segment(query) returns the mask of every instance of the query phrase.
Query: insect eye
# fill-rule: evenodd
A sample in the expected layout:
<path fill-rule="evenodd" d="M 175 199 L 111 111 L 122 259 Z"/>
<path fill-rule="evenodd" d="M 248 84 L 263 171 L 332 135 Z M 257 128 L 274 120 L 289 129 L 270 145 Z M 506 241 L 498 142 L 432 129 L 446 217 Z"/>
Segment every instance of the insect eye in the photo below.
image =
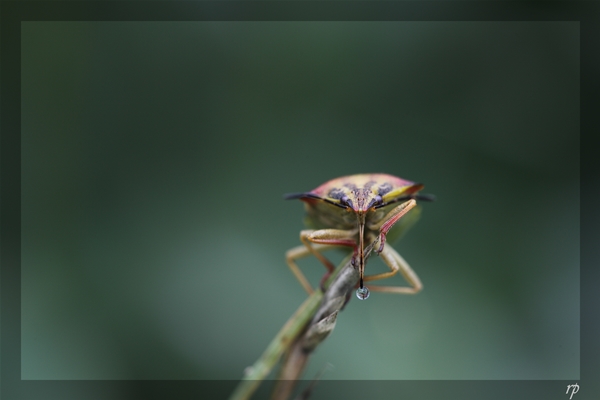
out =
<path fill-rule="evenodd" d="M 375 208 L 379 207 L 383 205 L 383 201 L 381 196 L 379 195 L 378 195 L 374 197 L 371 203 L 371 206 L 369 207 L 375 207 Z"/>
<path fill-rule="evenodd" d="M 352 201 L 350 200 L 348 196 L 344 196 L 340 198 L 340 204 L 341 204 L 347 207 L 352 207 Z"/>
<path fill-rule="evenodd" d="M 383 203 L 383 200 L 380 195 L 378 195 L 374 197 L 373 198 L 369 204 L 369 208 L 377 208 L 382 207 L 386 204 Z"/>

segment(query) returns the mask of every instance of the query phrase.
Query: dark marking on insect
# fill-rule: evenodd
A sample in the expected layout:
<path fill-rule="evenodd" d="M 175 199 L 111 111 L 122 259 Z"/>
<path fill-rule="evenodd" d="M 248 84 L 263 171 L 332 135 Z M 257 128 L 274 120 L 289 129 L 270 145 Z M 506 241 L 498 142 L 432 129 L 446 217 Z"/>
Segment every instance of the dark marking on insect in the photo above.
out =
<path fill-rule="evenodd" d="M 333 199 L 338 199 L 338 200 L 342 199 L 345 195 L 345 194 L 341 189 L 337 188 L 333 188 L 328 194 L 329 197 Z"/>
<path fill-rule="evenodd" d="M 365 183 L 364 188 L 366 190 L 370 190 L 373 185 L 377 183 L 373 180 L 372 180 Z"/>
<path fill-rule="evenodd" d="M 390 183 L 386 182 L 385 182 L 379 186 L 378 193 L 379 196 L 383 196 L 392 190 L 392 186 Z"/>

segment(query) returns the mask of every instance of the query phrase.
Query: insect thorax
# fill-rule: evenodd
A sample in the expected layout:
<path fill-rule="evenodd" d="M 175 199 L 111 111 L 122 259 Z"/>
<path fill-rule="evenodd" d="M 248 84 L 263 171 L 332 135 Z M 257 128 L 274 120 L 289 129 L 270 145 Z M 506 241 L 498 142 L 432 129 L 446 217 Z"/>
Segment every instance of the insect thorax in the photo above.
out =
<path fill-rule="evenodd" d="M 340 207 L 335 206 L 322 201 L 318 201 L 313 204 L 306 203 L 306 223 L 310 228 L 317 229 L 331 228 L 338 229 L 352 229 L 357 227 L 357 219 L 355 213 Z"/>
<path fill-rule="evenodd" d="M 321 201 L 310 204 L 305 202 L 305 206 L 307 214 L 304 221 L 306 226 L 311 229 L 324 229 L 329 228 L 350 230 L 357 228 L 358 223 L 356 213 Z M 392 243 L 400 237 L 419 219 L 421 207 L 417 206 L 404 217 L 396 223 L 392 229 L 388 232 L 387 241 Z M 372 211 L 367 211 L 366 216 L 365 233 L 371 232 L 376 236 L 378 231 L 370 229 L 370 226 L 379 223 L 383 218 L 396 204 L 394 204 Z"/>

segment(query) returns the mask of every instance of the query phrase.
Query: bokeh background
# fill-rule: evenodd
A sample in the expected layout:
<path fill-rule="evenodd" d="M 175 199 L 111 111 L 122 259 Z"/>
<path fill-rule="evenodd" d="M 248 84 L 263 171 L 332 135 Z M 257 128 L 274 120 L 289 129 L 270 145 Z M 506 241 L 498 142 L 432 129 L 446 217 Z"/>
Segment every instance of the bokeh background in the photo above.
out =
<path fill-rule="evenodd" d="M 362 172 L 384 172 L 426 184 L 425 192 L 437 195 L 437 202 L 423 204 L 422 220 L 398 243 L 393 244 L 420 276 L 425 290 L 414 297 L 374 293 L 366 302 L 352 300 L 340 316 L 335 330 L 316 352 L 305 374 L 310 379 L 328 363 L 333 364 L 320 379 L 429 379 L 546 380 L 579 378 L 579 24 L 574 22 L 24 22 L 22 26 L 22 379 L 238 379 L 307 296 L 284 263 L 284 251 L 298 244 L 303 215 L 302 203 L 282 200 L 283 193 L 307 191 L 334 177 Z M 300 265 L 315 284 L 325 270 L 316 260 L 306 259 Z M 373 272 L 385 270 L 379 259 L 372 259 L 367 267 Z M 388 283 L 403 284 L 399 276 Z M 344 255 L 331 253 L 338 262 Z"/>

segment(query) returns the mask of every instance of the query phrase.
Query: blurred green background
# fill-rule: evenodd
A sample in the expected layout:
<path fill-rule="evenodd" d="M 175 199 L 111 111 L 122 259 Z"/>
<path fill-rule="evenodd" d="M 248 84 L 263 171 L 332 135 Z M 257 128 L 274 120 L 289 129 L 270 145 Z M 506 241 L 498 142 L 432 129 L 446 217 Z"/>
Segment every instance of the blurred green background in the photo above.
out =
<path fill-rule="evenodd" d="M 395 246 L 421 278 L 425 290 L 414 297 L 374 293 L 366 302 L 352 300 L 338 319 L 337 327 L 312 358 L 305 377 L 311 378 L 329 362 L 334 366 L 321 379 L 579 379 L 579 25 L 575 22 L 124 22 L 23 22 L 22 31 L 22 379 L 238 379 L 307 296 L 284 263 L 284 251 L 298 244 L 303 215 L 302 203 L 282 200 L 283 193 L 311 190 L 327 180 L 354 173 L 384 172 L 422 183 L 439 200 L 424 204 L 421 221 Z M 315 284 L 325 270 L 316 260 L 306 259 L 300 265 Z M 372 272 L 385 270 L 375 258 L 367 266 Z M 399 276 L 388 283 L 403 284 Z"/>

